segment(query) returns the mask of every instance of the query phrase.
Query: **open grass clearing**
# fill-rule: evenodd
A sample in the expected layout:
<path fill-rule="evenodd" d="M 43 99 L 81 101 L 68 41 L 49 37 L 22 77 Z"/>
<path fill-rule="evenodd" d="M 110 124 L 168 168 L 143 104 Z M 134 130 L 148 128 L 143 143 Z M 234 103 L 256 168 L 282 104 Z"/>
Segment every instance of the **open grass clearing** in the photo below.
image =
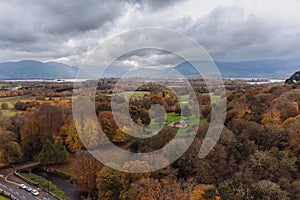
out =
<path fill-rule="evenodd" d="M 70 154 L 69 163 L 60 165 L 54 165 L 50 167 L 49 168 L 53 169 L 59 172 L 72 177 L 72 178 L 76 178 L 76 171 L 77 165 L 76 161 L 77 163 L 75 156 L 71 155 Z"/>
<path fill-rule="evenodd" d="M 135 92 L 128 91 L 124 91 L 126 92 L 117 93 L 114 95 L 118 95 L 125 98 L 127 101 L 131 99 L 129 98 L 135 98 L 139 99 L 144 98 L 142 97 L 146 94 L 149 94 L 149 92 L 141 91 L 133 91 Z"/>

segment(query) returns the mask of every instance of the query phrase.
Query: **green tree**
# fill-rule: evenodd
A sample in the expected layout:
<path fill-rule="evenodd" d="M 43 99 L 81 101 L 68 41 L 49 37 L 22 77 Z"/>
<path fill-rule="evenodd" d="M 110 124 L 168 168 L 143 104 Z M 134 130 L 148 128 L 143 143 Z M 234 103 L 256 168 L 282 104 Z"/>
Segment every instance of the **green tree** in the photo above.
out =
<path fill-rule="evenodd" d="M 44 165 L 59 164 L 67 163 L 69 159 L 69 155 L 64 145 L 63 144 L 61 139 L 59 139 L 55 142 L 54 142 L 50 139 L 46 139 L 44 143 L 41 151 L 38 156 L 38 161 Z"/>
<path fill-rule="evenodd" d="M 57 164 L 63 164 L 68 162 L 69 160 L 69 154 L 65 147 L 61 138 L 57 138 L 59 139 L 56 142 L 55 146 L 54 146 L 56 151 L 55 162 Z"/>
<path fill-rule="evenodd" d="M 44 165 L 55 164 L 55 162 L 56 152 L 55 147 L 51 139 L 46 139 L 44 143 L 41 151 L 38 156 L 38 161 Z"/>

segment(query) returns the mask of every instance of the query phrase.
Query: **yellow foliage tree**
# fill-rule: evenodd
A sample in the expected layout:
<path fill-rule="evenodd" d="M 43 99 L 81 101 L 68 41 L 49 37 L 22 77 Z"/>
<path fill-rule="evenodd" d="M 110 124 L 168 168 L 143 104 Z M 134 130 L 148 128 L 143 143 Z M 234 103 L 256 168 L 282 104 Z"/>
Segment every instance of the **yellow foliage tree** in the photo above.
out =
<path fill-rule="evenodd" d="M 78 185 L 81 190 L 85 192 L 92 193 L 97 189 L 97 173 L 102 170 L 103 165 L 91 155 L 86 151 L 81 151 L 77 153 L 77 166 L 76 170 L 77 174 Z"/>
<path fill-rule="evenodd" d="M 127 138 L 127 136 L 126 132 L 130 131 L 129 130 L 125 125 L 122 129 L 117 129 L 115 134 L 112 139 L 113 142 L 125 142 Z"/>
<path fill-rule="evenodd" d="M 80 139 L 78 134 L 74 123 L 72 121 L 70 124 L 64 125 L 61 129 L 61 134 L 64 134 L 65 136 L 65 143 L 67 147 L 67 148 L 70 152 L 74 153 L 81 149 L 83 146 L 83 145 Z"/>
<path fill-rule="evenodd" d="M 281 121 L 280 118 L 280 113 L 276 110 L 278 109 L 271 109 L 269 112 L 265 113 L 264 113 L 262 117 L 263 117 L 261 123 L 262 121 L 262 124 L 266 125 L 275 124 L 279 125 Z"/>
<path fill-rule="evenodd" d="M 300 115 L 295 116 L 297 117 L 292 117 L 287 119 L 283 122 L 282 127 L 286 129 L 290 128 L 293 123 L 297 120 L 300 119 Z"/>
<path fill-rule="evenodd" d="M 212 185 L 198 184 L 200 185 L 198 185 L 195 187 L 193 192 L 190 197 L 190 200 L 204 200 L 206 199 L 202 196 L 205 194 L 205 190 L 207 190 L 213 187 Z"/>

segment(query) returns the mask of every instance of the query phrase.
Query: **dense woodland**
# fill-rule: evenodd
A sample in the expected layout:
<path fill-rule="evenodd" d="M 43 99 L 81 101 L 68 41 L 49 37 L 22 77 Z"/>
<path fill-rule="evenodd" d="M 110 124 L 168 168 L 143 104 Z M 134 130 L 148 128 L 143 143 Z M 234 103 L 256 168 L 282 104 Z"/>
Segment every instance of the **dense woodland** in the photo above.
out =
<path fill-rule="evenodd" d="M 177 200 L 213 200 L 268 199 L 273 200 L 300 199 L 300 86 L 295 86 L 280 84 L 254 85 L 248 85 L 242 82 L 226 81 L 227 101 L 227 112 L 225 124 L 221 137 L 217 144 L 207 157 L 203 159 L 198 158 L 199 149 L 209 124 L 211 107 L 214 103 L 205 86 L 200 80 L 190 80 L 196 92 L 200 107 L 202 120 L 195 140 L 186 153 L 179 159 L 166 168 L 152 173 L 132 174 L 117 171 L 104 166 L 89 154 L 82 144 L 75 127 L 72 114 L 72 83 L 21 83 L 22 87 L 17 90 L 12 90 L 14 83 L 3 85 L 1 91 L 0 138 L 0 167 L 6 167 L 27 161 L 38 160 L 45 166 L 66 165 L 76 166 L 75 179 L 86 199 L 125 200 L 131 199 L 142 200 L 154 199 Z M 114 87 L 115 80 L 99 81 L 96 97 L 96 103 L 95 108 L 100 126 L 111 141 L 123 148 L 135 152 L 148 152 L 161 148 L 176 135 L 177 129 L 166 125 L 159 134 L 150 139 L 138 139 L 128 136 L 125 132 L 130 131 L 131 127 L 117 127 L 112 114 L 110 102 L 112 93 L 116 92 L 121 93 L 125 91 L 117 91 Z M 149 111 L 150 106 L 154 104 L 163 105 L 167 113 L 174 113 L 174 116 L 184 113 L 185 117 L 193 116 L 192 110 L 177 105 L 178 99 L 170 89 L 162 87 L 156 84 L 145 84 L 130 100 L 130 113 L 132 118 L 137 124 L 145 126 L 150 124 Z M 80 131 L 93 140 L 93 131 L 96 126 L 92 120 L 82 126 Z M 147 167 L 148 163 L 141 161 L 136 161 L 136 166 Z M 152 159 L 168 162 L 164 157 L 157 157 Z M 119 95 L 119 102 L 124 101 L 125 95 Z M 159 123 L 161 115 L 157 115 L 155 123 Z M 216 88 L 213 95 L 218 97 L 218 88 Z M 184 92 L 177 88 L 184 95 L 189 95 Z M 124 168 L 128 167 L 125 163 Z"/>

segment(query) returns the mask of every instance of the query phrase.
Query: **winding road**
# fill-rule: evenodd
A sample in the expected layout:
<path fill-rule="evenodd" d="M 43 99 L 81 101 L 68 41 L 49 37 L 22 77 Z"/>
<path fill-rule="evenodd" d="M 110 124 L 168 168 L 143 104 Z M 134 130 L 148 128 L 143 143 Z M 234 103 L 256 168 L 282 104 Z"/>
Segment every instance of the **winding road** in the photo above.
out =
<path fill-rule="evenodd" d="M 3 177 L 1 180 L 0 178 L 0 188 L 5 191 L 9 193 L 18 199 L 21 200 L 41 199 L 43 198 L 41 197 L 36 197 L 31 194 L 32 193 L 26 192 L 26 191 L 19 188 L 18 185 L 13 184 L 8 182 L 7 183 Z"/>
<path fill-rule="evenodd" d="M 35 187 L 36 186 L 27 183 L 19 177 L 15 176 L 13 172 L 16 170 L 18 170 L 38 165 L 40 163 L 36 162 L 31 162 L 33 163 L 27 163 L 23 165 L 16 166 L 14 169 L 10 168 L 0 170 L 0 189 L 1 189 L 6 192 L 9 193 L 15 197 L 19 200 L 32 200 L 41 199 L 48 196 L 47 192 Z M 38 190 L 40 193 L 40 195 L 36 197 L 32 195 L 32 194 L 20 188 L 19 189 L 19 184 L 21 184 L 21 183 L 25 184 L 33 188 Z M 49 195 L 50 199 L 53 200 L 59 200 L 53 196 Z"/>

